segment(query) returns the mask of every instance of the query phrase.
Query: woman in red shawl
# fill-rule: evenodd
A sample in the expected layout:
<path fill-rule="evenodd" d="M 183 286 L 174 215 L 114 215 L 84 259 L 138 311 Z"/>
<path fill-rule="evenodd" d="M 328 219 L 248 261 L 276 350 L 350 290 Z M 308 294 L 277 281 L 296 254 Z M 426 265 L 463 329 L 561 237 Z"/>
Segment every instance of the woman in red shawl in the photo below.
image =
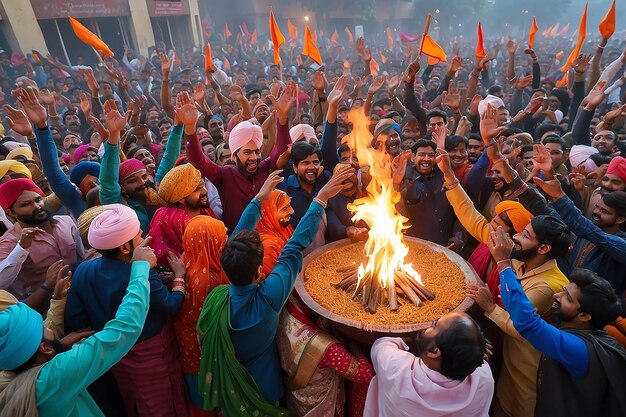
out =
<path fill-rule="evenodd" d="M 223 272 L 220 261 L 221 252 L 227 241 L 227 229 L 221 221 L 209 216 L 202 215 L 195 217 L 188 222 L 183 237 L 184 259 L 186 266 L 187 294 L 181 309 L 174 322 L 174 326 L 181 354 L 183 371 L 190 397 L 191 403 L 188 411 L 190 416 L 213 416 L 211 412 L 202 410 L 202 399 L 198 393 L 198 377 L 200 361 L 200 348 L 196 331 L 196 324 L 206 297 L 212 289 L 221 284 L 229 284 L 229 280 Z"/>
<path fill-rule="evenodd" d="M 291 205 L 291 199 L 285 192 L 278 190 L 274 190 L 268 199 L 262 202 L 261 213 L 261 218 L 258 223 L 256 229 L 260 236 L 264 251 L 262 270 L 264 276 L 268 276 L 272 271 L 283 248 L 293 233 L 293 227 L 289 224 L 290 218 L 294 211 Z"/>

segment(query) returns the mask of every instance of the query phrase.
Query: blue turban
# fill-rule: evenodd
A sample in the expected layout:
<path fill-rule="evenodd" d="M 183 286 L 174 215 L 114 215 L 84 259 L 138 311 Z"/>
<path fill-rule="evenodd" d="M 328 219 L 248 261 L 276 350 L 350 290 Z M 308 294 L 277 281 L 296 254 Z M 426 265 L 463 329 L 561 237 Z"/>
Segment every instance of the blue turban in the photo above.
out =
<path fill-rule="evenodd" d="M 43 333 L 43 319 L 40 314 L 22 302 L 19 302 L 0 312 L 0 370 L 12 370 L 22 365 L 34 355 L 42 341 Z"/>
<path fill-rule="evenodd" d="M 89 161 L 84 161 L 79 163 L 71 170 L 70 175 L 70 181 L 78 186 L 82 182 L 86 175 L 91 175 L 95 177 L 99 177 L 100 169 L 100 164 L 95 162 Z"/>

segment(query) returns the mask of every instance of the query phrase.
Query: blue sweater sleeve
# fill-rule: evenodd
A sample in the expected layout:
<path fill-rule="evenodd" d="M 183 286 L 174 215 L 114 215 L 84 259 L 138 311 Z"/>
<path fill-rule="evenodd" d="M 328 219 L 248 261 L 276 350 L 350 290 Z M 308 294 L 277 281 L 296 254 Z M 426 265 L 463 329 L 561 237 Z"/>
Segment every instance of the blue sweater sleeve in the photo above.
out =
<path fill-rule="evenodd" d="M 516 330 L 537 349 L 549 357 L 561 363 L 574 378 L 582 378 L 587 374 L 589 363 L 589 355 L 584 341 L 573 334 L 562 331 L 549 324 L 536 314 L 534 307 L 527 297 L 520 282 L 511 268 L 507 268 L 500 273 L 501 295 L 503 303 L 510 316 Z"/>
<path fill-rule="evenodd" d="M 110 145 L 107 141 L 104 144 L 104 154 L 101 161 L 101 168 L 99 177 L 100 187 L 100 201 L 102 205 L 109 204 L 122 203 L 123 201 L 121 193 L 121 189 L 118 181 L 119 175 L 120 160 L 119 153 L 119 145 Z"/>
<path fill-rule="evenodd" d="M 470 171 L 467 176 L 467 194 L 474 200 L 479 195 L 486 176 L 490 160 L 485 149 Z"/>
<path fill-rule="evenodd" d="M 182 137 L 184 128 L 184 125 L 181 125 L 172 127 L 166 146 L 163 156 L 159 164 L 155 177 L 155 183 L 160 183 L 164 176 L 173 168 L 176 161 L 180 154 Z"/>
<path fill-rule="evenodd" d="M 182 292 L 176 291 L 170 292 L 166 286 L 164 285 L 156 271 L 152 269 L 149 274 L 150 296 L 150 307 L 162 311 L 171 316 L 173 316 L 177 314 L 182 306 L 185 296 Z"/>
<path fill-rule="evenodd" d="M 231 235 L 231 237 L 241 230 L 254 230 L 261 216 L 261 209 L 262 203 L 255 196 L 251 201 L 246 207 L 239 220 L 236 226 Z"/>
<path fill-rule="evenodd" d="M 591 146 L 591 139 L 589 129 L 594 113 L 595 112 L 583 109 L 579 109 L 573 122 L 572 127 L 571 134 L 572 132 L 573 145 L 584 145 Z"/>
<path fill-rule="evenodd" d="M 331 123 L 326 120 L 322 136 L 321 149 L 323 160 L 324 169 L 333 172 L 335 166 L 339 163 L 339 159 L 337 153 L 336 138 L 337 140 L 337 122 Z"/>
<path fill-rule="evenodd" d="M 324 213 L 324 208 L 316 202 L 313 202 L 304 216 L 300 221 L 292 236 L 285 246 L 271 274 L 259 286 L 259 290 L 276 312 L 280 311 L 292 291 L 296 278 L 302 267 L 302 251 L 309 246 L 318 230 L 320 222 Z"/>
<path fill-rule="evenodd" d="M 70 211 L 74 218 L 78 218 L 82 212 L 86 209 L 86 204 L 82 197 L 81 193 L 76 189 L 65 174 L 61 169 L 58 160 L 56 147 L 48 126 L 44 129 L 35 129 L 36 140 L 44 175 L 47 179 L 53 192 L 60 198 L 63 203 Z"/>
<path fill-rule="evenodd" d="M 576 236 L 587 240 L 591 242 L 614 260 L 622 264 L 626 264 L 626 241 L 624 238 L 604 232 L 581 213 L 569 197 L 565 196 L 553 202 L 553 206 L 557 211 L 562 219 Z"/>

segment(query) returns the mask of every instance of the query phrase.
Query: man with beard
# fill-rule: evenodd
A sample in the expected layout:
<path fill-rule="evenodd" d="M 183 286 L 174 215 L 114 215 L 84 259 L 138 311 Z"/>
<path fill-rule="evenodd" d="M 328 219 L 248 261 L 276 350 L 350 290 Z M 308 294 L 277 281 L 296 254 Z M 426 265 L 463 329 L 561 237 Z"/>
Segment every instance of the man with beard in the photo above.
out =
<path fill-rule="evenodd" d="M 213 115 L 209 116 L 207 123 L 205 127 L 208 131 L 212 139 L 216 147 L 224 141 L 224 123 L 223 118 L 219 115 Z"/>
<path fill-rule="evenodd" d="M 476 163 L 482 154 L 484 149 L 484 144 L 482 139 L 479 134 L 472 133 L 468 136 L 468 140 L 467 149 L 468 160 L 471 165 L 476 164 Z"/>
<path fill-rule="evenodd" d="M 74 134 L 80 137 L 81 129 L 81 121 L 79 116 L 77 112 L 73 110 L 67 110 L 63 115 L 63 122 L 65 129 Z"/>
<path fill-rule="evenodd" d="M 556 260 L 566 255 L 570 246 L 570 230 L 559 218 L 547 215 L 534 216 L 523 232 L 513 235 L 514 248 L 510 254 L 511 261 L 506 260 L 517 272 L 522 287 L 539 315 L 546 314 L 550 309 L 554 295 L 568 284 L 568 279 L 558 268 Z M 513 325 L 509 312 L 494 302 L 493 296 L 485 284 L 468 284 L 468 295 L 485 311 L 485 315 L 503 331 L 503 367 L 497 383 L 495 416 L 533 416 L 535 407 L 537 387 L 537 371 L 541 354 L 521 337 Z M 501 292 L 507 290 L 501 287 Z"/>
<path fill-rule="evenodd" d="M 623 388 L 626 383 L 626 351 L 602 329 L 618 318 L 622 308 L 614 291 L 608 282 L 596 274 L 585 269 L 577 269 L 570 276 L 571 281 L 552 297 L 550 311 L 559 323 L 559 328 L 553 327 L 542 319 L 529 299 L 511 266 L 510 256 L 515 243 L 500 229 L 492 233 L 490 249 L 494 258 L 498 260 L 502 291 L 502 301 L 509 312 L 514 326 L 522 337 L 543 353 L 537 379 L 537 392 L 534 416 L 540 417 L 581 416 L 597 415 L 621 417 L 626 414 L 626 400 L 623 394 Z"/>
<path fill-rule="evenodd" d="M 443 316 L 433 323 L 431 327 L 416 335 L 413 346 L 409 346 L 402 338 L 381 337 L 372 345 L 371 356 L 376 374 L 370 383 L 363 415 L 367 417 L 393 417 L 460 415 L 470 417 L 482 417 L 488 414 L 494 391 L 494 382 L 489 365 L 485 361 L 487 341 L 476 322 L 465 313 L 452 312 Z"/>
<path fill-rule="evenodd" d="M 127 280 L 126 294 L 121 299 L 114 318 L 105 325 L 100 332 L 87 331 L 69 334 L 60 341 L 51 329 L 45 327 L 41 314 L 23 304 L 12 300 L 0 307 L 0 344 L 4 347 L 0 352 L 0 368 L 14 372 L 2 382 L 0 413 L 8 415 L 56 415 L 104 415 L 85 389 L 118 362 L 133 346 L 142 332 L 148 311 L 150 297 L 147 282 L 149 268 L 157 263 L 150 248 L 137 246 L 133 252 L 130 276 Z M 9 295 L 0 291 L 0 297 L 5 301 Z M 82 339 L 82 343 L 71 346 L 75 342 Z"/>
<path fill-rule="evenodd" d="M 173 168 L 164 177 L 159 184 L 158 195 L 170 206 L 158 208 L 152 219 L 148 236 L 152 237 L 151 246 L 155 251 L 159 266 L 165 267 L 169 266 L 168 259 L 169 252 L 179 257 L 183 251 L 183 236 L 187 223 L 194 217 L 200 215 L 207 215 L 216 217 L 210 207 L 208 195 L 204 182 L 199 171 L 190 164 L 184 164 Z"/>
<path fill-rule="evenodd" d="M 349 188 L 342 189 L 338 195 L 330 199 L 326 210 L 328 225 L 326 232 L 326 243 L 328 243 L 346 238 L 350 238 L 354 240 L 366 240 L 368 235 L 368 229 L 364 227 L 358 227 L 352 220 L 353 215 L 348 208 L 348 204 L 352 204 L 360 195 L 357 176 L 358 164 L 354 161 L 346 163 L 340 163 L 336 165 L 333 174 L 337 174 L 346 169 L 351 167 L 355 169 L 355 173 L 344 182 L 349 185 Z"/>
<path fill-rule="evenodd" d="M 0 185 L 0 205 L 14 224 L 0 239 L 0 259 L 4 259 L 15 250 L 16 262 L 6 265 L 0 273 L 5 281 L 10 283 L 7 289 L 20 300 L 24 300 L 43 285 L 48 268 L 55 262 L 62 259 L 66 265 L 74 265 L 82 252 L 82 245 L 77 244 L 77 228 L 69 216 L 52 216 L 49 210 L 45 209 L 44 194 L 30 179 L 24 178 L 10 180 Z M 41 287 L 52 295 L 54 288 Z"/>
<path fill-rule="evenodd" d="M 584 213 L 587 218 L 591 218 L 594 210 L 597 204 L 601 199 L 604 194 L 616 191 L 626 191 L 626 158 L 616 156 L 611 161 L 601 181 L 601 186 L 590 192 L 588 187 L 584 187 L 583 200 Z"/>
<path fill-rule="evenodd" d="M 453 135 L 445 138 L 445 150 L 449 154 L 451 165 L 454 171 L 455 177 L 460 181 L 461 185 L 465 187 L 467 184 L 467 176 L 471 169 L 467 156 L 468 155 L 467 150 L 468 141 L 464 136 Z"/>
<path fill-rule="evenodd" d="M 399 155 L 401 151 L 401 134 L 402 132 L 400 126 L 392 119 L 382 119 L 375 125 L 374 134 L 372 142 L 372 146 L 376 149 L 383 145 L 385 153 L 389 154 L 393 158 Z"/>
<path fill-rule="evenodd" d="M 210 180 L 218 189 L 223 207 L 223 214 L 222 219 L 230 232 L 234 229 L 245 208 L 272 171 L 276 170 L 276 162 L 281 154 L 285 152 L 290 141 L 288 129 L 288 114 L 295 102 L 296 92 L 295 84 L 289 83 L 280 98 L 276 99 L 271 97 L 278 116 L 277 131 L 277 143 L 269 157 L 261 160 L 261 149 L 263 138 L 262 128 L 248 121 L 244 121 L 236 125 L 231 132 L 229 138 L 229 147 L 232 153 L 231 158 L 236 164 L 221 166 L 209 160 L 203 153 L 198 139 L 195 133 L 195 119 L 184 123 L 188 142 L 187 155 L 190 163 L 200 170 L 203 176 Z M 195 111 L 195 107 L 190 105 L 191 110 Z"/>
<path fill-rule="evenodd" d="M 99 179 L 100 185 L 100 204 L 110 204 L 123 203 L 135 210 L 139 219 L 143 233 L 146 234 L 150 226 L 150 219 L 146 207 L 146 203 L 148 196 L 149 177 L 146 167 L 142 162 L 136 159 L 129 159 L 120 164 L 119 149 L 120 132 L 126 125 L 126 118 L 119 113 L 113 100 L 108 100 L 104 106 L 106 126 L 109 131 L 109 138 L 104 144 L 104 148 Z"/>
<path fill-rule="evenodd" d="M 444 184 L 444 175 L 438 168 L 435 161 L 436 155 L 436 144 L 430 140 L 421 139 L 416 142 L 416 151 L 414 156 L 407 150 L 398 156 L 392 165 L 392 174 L 394 187 L 401 192 L 402 197 L 400 207 L 401 211 L 408 217 L 411 225 L 405 234 L 409 236 L 425 239 L 450 248 L 458 252 L 464 247 L 462 227 L 455 215 L 452 207 L 446 197 Z M 407 167 L 407 162 L 412 156 L 412 164 Z M 458 184 L 458 180 L 446 186 L 452 186 Z"/>

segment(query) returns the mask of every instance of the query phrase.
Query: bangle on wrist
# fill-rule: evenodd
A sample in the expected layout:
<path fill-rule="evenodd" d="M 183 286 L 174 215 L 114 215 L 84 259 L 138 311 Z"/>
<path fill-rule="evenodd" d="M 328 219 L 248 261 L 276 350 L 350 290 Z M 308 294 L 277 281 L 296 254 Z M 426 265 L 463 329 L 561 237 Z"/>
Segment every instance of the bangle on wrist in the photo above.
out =
<path fill-rule="evenodd" d="M 50 293 L 53 293 L 54 291 L 54 287 L 51 287 L 41 283 L 40 288 Z"/>
<path fill-rule="evenodd" d="M 186 282 L 184 278 L 180 277 L 175 277 L 173 280 L 173 282 L 178 282 L 176 281 L 182 282 Z"/>
<path fill-rule="evenodd" d="M 459 181 L 456 177 L 452 182 L 448 183 L 444 183 L 443 186 L 448 190 L 452 189 L 459 185 Z"/>
<path fill-rule="evenodd" d="M 315 202 L 319 204 L 325 209 L 326 209 L 327 203 L 323 202 L 320 198 L 316 197 L 313 200 L 313 202 Z"/>

